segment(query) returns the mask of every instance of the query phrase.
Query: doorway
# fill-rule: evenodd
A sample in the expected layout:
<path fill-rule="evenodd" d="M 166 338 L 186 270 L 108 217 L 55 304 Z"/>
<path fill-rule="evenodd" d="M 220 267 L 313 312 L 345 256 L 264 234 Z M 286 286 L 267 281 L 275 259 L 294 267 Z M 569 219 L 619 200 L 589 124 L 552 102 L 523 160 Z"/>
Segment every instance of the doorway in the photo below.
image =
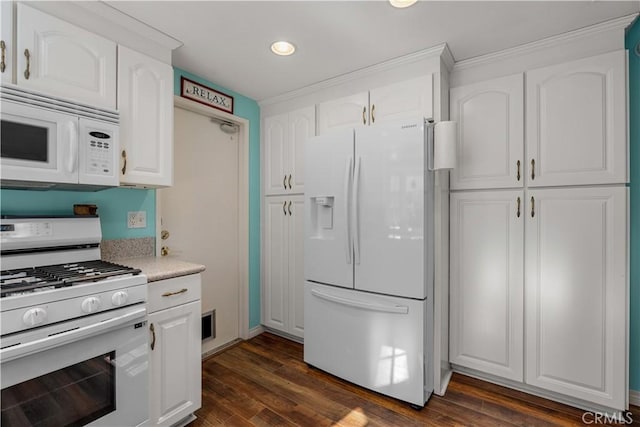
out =
<path fill-rule="evenodd" d="M 170 257 L 205 265 L 206 269 L 202 274 L 202 286 L 201 303 L 203 314 L 215 310 L 215 337 L 202 342 L 203 355 L 209 354 L 248 335 L 248 211 L 248 189 L 247 185 L 248 155 L 247 121 L 232 115 L 219 112 L 176 96 L 174 111 L 174 183 L 172 187 L 157 190 L 158 225 L 157 242 L 159 247 L 166 247 Z"/>

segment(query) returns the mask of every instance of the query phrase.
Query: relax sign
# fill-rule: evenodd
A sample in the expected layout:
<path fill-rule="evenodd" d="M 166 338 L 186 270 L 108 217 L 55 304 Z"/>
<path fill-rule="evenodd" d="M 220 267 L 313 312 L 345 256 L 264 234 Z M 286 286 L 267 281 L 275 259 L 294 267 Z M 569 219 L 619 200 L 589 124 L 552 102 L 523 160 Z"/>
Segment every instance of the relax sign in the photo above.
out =
<path fill-rule="evenodd" d="M 199 84 L 182 76 L 181 79 L 181 96 L 203 104 L 233 114 L 233 105 L 234 101 L 233 97 Z"/>

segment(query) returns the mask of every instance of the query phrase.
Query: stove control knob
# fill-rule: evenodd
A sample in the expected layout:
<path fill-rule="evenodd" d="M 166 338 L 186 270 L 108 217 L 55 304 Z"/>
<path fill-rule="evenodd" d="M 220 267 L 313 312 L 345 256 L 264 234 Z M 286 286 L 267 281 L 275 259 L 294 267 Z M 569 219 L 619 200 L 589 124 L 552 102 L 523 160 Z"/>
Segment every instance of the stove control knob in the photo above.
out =
<path fill-rule="evenodd" d="M 100 300 L 96 297 L 90 297 L 85 299 L 82 303 L 82 311 L 86 313 L 91 313 L 96 312 L 100 309 L 101 305 Z"/>
<path fill-rule="evenodd" d="M 123 291 L 116 291 L 112 296 L 111 300 L 113 305 L 116 306 L 120 306 L 126 303 L 128 298 L 128 296 L 127 292 Z"/>
<path fill-rule="evenodd" d="M 33 308 L 26 311 L 23 316 L 23 323 L 28 326 L 36 326 L 41 324 L 45 322 L 47 317 L 47 313 L 45 309 L 37 307 L 39 308 Z"/>

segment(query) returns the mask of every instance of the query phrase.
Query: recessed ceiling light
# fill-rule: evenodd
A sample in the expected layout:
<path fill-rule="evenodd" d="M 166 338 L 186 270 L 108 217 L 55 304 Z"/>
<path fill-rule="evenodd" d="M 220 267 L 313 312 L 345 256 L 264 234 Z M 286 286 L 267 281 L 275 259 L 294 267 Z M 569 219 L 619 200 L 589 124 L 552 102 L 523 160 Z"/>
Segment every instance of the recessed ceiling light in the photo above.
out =
<path fill-rule="evenodd" d="M 295 46 L 289 42 L 285 41 L 277 41 L 271 44 L 271 51 L 277 55 L 286 56 L 293 54 L 295 51 Z"/>
<path fill-rule="evenodd" d="M 416 0 L 389 0 L 389 2 L 393 7 L 400 8 L 406 8 L 412 5 L 418 1 Z"/>

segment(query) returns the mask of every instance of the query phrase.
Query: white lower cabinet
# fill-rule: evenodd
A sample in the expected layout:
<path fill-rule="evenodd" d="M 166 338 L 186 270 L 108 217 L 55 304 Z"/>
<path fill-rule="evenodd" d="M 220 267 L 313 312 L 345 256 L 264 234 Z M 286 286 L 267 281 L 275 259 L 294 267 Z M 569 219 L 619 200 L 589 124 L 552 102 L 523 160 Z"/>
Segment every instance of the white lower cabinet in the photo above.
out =
<path fill-rule="evenodd" d="M 520 382 L 575 399 L 620 410 L 626 409 L 627 301 L 626 237 L 627 229 L 627 189 L 623 186 L 606 187 L 465 192 L 451 194 L 451 296 L 450 361 L 455 365 Z"/>
<path fill-rule="evenodd" d="M 188 417 L 201 406 L 201 303 L 200 298 L 201 274 L 195 274 L 149 283 L 149 311 L 148 322 L 150 347 L 149 352 L 149 425 L 158 426 L 171 426 Z"/>
<path fill-rule="evenodd" d="M 265 198 L 264 270 L 262 296 L 263 308 L 263 324 L 268 327 L 295 336 L 302 338 L 304 334 L 304 261 L 303 251 L 304 239 L 304 195 L 296 196 L 270 196 Z"/>

